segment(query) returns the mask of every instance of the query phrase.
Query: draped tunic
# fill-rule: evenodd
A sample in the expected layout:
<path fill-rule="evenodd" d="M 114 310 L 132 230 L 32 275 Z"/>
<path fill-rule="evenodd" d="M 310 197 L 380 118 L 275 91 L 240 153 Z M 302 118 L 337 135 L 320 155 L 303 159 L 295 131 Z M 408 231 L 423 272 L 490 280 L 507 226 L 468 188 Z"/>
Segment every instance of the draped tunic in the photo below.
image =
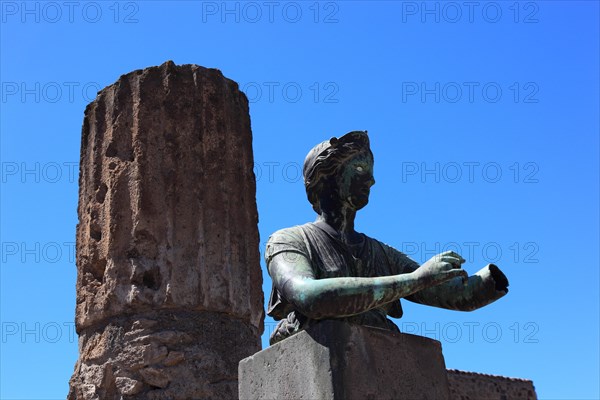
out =
<path fill-rule="evenodd" d="M 282 253 L 292 267 L 295 259 L 300 255 L 309 260 L 312 272 L 309 278 L 318 279 L 346 277 L 376 277 L 411 273 L 420 265 L 403 253 L 373 238 L 360 234 L 362 239 L 358 244 L 350 245 L 343 242 L 336 231 L 324 222 L 320 221 L 279 230 L 271 235 L 266 245 L 265 258 L 268 271 L 272 258 Z M 284 298 L 280 289 L 274 283 L 269 301 L 267 314 L 280 321 L 271 337 L 271 345 L 313 324 L 316 321 L 301 314 L 290 301 Z M 403 314 L 399 299 L 359 314 L 337 319 L 357 324 L 372 326 L 398 332 L 397 326 L 386 317 L 400 318 Z M 301 276 L 307 277 L 306 271 L 301 271 Z"/>

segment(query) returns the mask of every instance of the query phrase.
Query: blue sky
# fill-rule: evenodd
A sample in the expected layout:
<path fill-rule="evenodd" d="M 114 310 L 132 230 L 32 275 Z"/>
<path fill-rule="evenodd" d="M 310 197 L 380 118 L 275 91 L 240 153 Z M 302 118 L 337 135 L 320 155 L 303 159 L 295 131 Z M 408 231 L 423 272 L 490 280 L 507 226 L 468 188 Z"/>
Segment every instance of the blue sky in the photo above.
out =
<path fill-rule="evenodd" d="M 77 340 L 74 334 L 75 278 L 74 250 L 79 150 L 83 110 L 100 89 L 114 82 L 121 74 L 170 60 L 217 68 L 240 85 L 250 98 L 261 247 L 275 230 L 315 219 L 299 175 L 304 156 L 316 142 L 354 130 L 369 130 L 375 161 L 375 179 L 370 204 L 358 214 L 357 229 L 393 246 L 422 263 L 439 251 L 457 250 L 468 260 L 464 267 L 472 274 L 490 262 L 497 263 L 510 279 L 510 293 L 495 304 L 469 314 L 404 303 L 405 317 L 396 321 L 402 330 L 441 340 L 448 368 L 533 379 L 540 399 L 599 399 L 599 7 L 596 1 L 478 2 L 471 6 L 462 2 L 351 1 L 265 2 L 140 1 L 106 2 L 32 2 L 0 1 L 1 160 L 1 329 L 0 399 L 64 399 L 77 355 Z M 263 289 L 268 297 L 271 282 L 265 272 Z M 267 319 L 263 345 L 273 322 Z"/>

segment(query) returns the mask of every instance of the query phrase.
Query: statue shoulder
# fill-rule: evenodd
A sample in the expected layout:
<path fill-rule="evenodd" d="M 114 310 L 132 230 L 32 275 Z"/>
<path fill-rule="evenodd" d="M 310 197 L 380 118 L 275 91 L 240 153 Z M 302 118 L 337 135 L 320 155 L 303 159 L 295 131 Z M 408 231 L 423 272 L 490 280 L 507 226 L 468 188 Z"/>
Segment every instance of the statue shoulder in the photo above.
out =
<path fill-rule="evenodd" d="M 269 236 L 267 243 L 282 243 L 299 241 L 303 241 L 303 230 L 307 228 L 308 223 L 303 225 L 298 225 L 286 228 L 281 229 L 276 231 Z"/>
<path fill-rule="evenodd" d="M 308 224 L 305 224 L 281 229 L 271 234 L 266 244 L 265 259 L 268 265 L 271 259 L 276 255 L 283 252 L 287 252 L 298 253 L 307 257 L 310 257 L 310 252 L 304 231 L 307 227 Z"/>

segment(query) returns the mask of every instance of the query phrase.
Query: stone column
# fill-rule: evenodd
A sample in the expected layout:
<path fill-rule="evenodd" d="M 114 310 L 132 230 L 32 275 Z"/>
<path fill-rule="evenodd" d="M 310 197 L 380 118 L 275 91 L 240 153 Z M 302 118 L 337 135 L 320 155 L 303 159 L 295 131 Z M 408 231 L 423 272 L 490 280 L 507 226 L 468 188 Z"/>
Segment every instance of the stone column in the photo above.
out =
<path fill-rule="evenodd" d="M 252 137 L 247 99 L 235 82 L 223 77 L 220 71 L 193 65 L 178 66 L 169 61 L 160 66 L 135 71 L 120 77 L 117 82 L 103 89 L 86 109 L 82 134 L 77 235 L 77 293 L 76 320 L 80 354 L 70 384 L 69 399 L 224 399 L 237 398 L 237 368 L 240 360 L 260 350 L 260 338 L 263 328 L 263 301 L 253 166 Z"/>

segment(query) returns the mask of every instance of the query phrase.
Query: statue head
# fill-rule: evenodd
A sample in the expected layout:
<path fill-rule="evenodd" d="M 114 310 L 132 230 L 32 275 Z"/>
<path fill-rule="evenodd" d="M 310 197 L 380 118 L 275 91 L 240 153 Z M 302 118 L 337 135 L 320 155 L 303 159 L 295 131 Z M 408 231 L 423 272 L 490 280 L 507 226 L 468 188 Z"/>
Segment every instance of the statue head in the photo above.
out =
<path fill-rule="evenodd" d="M 369 139 L 366 131 L 352 131 L 339 138 L 334 137 L 315 146 L 308 154 L 304 162 L 303 175 L 308 199 L 315 211 L 320 215 L 322 210 L 321 203 L 327 200 L 333 203 L 343 205 L 355 210 L 363 208 L 368 202 L 370 188 L 375 182 L 373 175 L 373 155 L 370 148 Z"/>

